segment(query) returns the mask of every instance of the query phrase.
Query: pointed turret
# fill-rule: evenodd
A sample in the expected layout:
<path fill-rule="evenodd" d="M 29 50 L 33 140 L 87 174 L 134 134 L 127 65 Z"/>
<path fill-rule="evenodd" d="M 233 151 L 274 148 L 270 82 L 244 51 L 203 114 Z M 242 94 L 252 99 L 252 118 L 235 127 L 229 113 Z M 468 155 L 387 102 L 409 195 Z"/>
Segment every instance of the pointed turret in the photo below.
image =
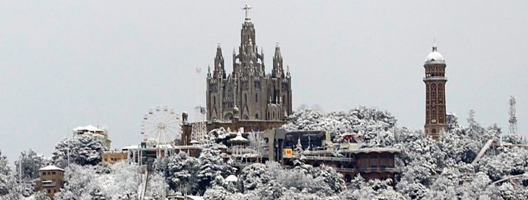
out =
<path fill-rule="evenodd" d="M 216 54 L 214 62 L 215 63 L 214 68 L 213 76 L 216 78 L 218 77 L 225 78 L 226 75 L 225 70 L 224 63 L 224 59 L 222 54 L 222 50 L 219 42 L 218 44 Z"/>
<path fill-rule="evenodd" d="M 273 78 L 284 77 L 283 70 L 283 61 L 280 50 L 279 44 L 278 41 L 275 50 L 275 54 L 273 58 L 273 65 L 272 76 Z"/>

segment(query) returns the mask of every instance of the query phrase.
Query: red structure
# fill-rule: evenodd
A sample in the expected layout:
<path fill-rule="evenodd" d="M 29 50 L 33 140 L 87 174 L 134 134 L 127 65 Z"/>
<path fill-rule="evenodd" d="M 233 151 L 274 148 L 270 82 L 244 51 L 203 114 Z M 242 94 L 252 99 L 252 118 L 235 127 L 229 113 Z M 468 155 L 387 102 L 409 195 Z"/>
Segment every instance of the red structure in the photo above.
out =
<path fill-rule="evenodd" d="M 431 53 L 427 57 L 424 64 L 425 72 L 425 76 L 423 80 L 426 86 L 426 107 L 425 124 L 424 128 L 426 134 L 436 140 L 438 140 L 442 132 L 446 132 L 446 109 L 445 86 L 447 79 L 445 76 L 445 71 L 446 65 L 444 57 L 437 51 L 436 45 L 434 45 Z"/>

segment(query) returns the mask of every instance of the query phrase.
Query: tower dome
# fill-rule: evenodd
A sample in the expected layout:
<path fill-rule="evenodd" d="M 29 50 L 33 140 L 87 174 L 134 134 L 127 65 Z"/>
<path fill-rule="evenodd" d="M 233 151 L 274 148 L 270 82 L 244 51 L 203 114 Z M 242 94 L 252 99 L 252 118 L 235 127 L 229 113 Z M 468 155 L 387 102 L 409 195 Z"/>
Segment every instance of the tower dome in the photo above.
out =
<path fill-rule="evenodd" d="M 425 62 L 425 64 L 445 64 L 445 60 L 443 56 L 437 51 L 437 46 L 435 45 L 433 45 L 432 50 L 432 52 L 427 55 Z"/>

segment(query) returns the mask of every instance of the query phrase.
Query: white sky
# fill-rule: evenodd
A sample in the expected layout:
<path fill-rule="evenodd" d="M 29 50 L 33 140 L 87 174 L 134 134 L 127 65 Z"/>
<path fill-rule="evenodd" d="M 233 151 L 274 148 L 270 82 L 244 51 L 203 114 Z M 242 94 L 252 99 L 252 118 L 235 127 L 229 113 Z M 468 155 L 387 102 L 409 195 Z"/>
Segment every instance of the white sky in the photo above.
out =
<path fill-rule="evenodd" d="M 260 1 L 67 1 L 0 1 L 0 150 L 13 162 L 21 151 L 31 149 L 49 156 L 57 142 L 62 138 L 71 136 L 71 129 L 90 124 L 107 126 L 115 148 L 137 143 L 141 140 L 140 129 L 142 116 L 149 108 L 159 104 L 169 105 L 179 111 L 190 111 L 205 94 L 205 72 L 199 78 L 195 73 L 195 68 L 213 64 L 217 43 L 221 42 L 229 73 L 232 65 L 231 52 L 240 44 L 240 29 L 245 14 L 240 8 L 247 3 L 254 8 L 249 12 L 257 32 L 257 44 L 264 49 L 266 66 L 269 73 L 275 42 L 279 40 L 285 65 L 289 65 L 292 74 L 294 109 L 303 104 L 320 106 L 326 111 L 346 111 L 359 105 L 374 106 L 392 113 L 398 118 L 398 125 L 418 129 L 423 128 L 424 118 L 424 58 L 430 52 L 434 37 L 447 63 L 447 110 L 457 114 L 461 123 L 465 126 L 468 110 L 475 109 L 477 121 L 486 126 L 496 123 L 506 132 L 508 128 L 508 101 L 511 94 L 516 96 L 520 131 L 524 136 L 528 135 L 527 77 L 528 33 L 528 1 Z"/>

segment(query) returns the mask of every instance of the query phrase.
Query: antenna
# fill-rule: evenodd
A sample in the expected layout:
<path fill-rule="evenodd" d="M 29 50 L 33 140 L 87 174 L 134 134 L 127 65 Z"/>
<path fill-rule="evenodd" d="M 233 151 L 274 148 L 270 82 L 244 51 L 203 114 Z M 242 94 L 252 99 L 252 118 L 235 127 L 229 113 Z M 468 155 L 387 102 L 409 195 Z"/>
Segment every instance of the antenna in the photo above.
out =
<path fill-rule="evenodd" d="M 510 116 L 509 121 L 509 133 L 512 134 L 516 135 L 517 133 L 517 125 L 516 108 L 516 101 L 514 96 L 512 94 L 510 97 L 509 105 L 510 103 L 509 116 Z"/>
<path fill-rule="evenodd" d="M 194 122 L 191 126 L 191 140 L 195 140 L 202 143 L 207 132 L 206 123 L 206 108 L 202 105 L 202 101 L 200 99 L 198 91 L 199 91 L 198 83 L 196 84 L 195 85 L 195 94 L 196 102 L 199 104 L 195 107 L 194 118 Z M 196 80 L 197 82 L 201 82 L 201 68 L 197 66 L 196 71 Z"/>

